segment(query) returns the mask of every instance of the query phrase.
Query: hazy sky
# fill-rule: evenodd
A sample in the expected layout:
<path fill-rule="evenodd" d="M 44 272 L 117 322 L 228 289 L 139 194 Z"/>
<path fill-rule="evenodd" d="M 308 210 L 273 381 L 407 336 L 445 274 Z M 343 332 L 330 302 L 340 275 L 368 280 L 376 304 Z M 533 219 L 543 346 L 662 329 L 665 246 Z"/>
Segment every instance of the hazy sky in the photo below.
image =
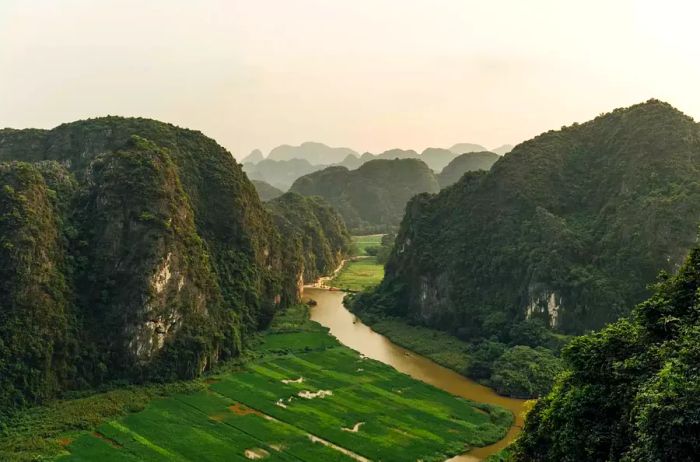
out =
<path fill-rule="evenodd" d="M 267 151 L 281 143 L 296 144 L 308 140 L 375 152 L 394 147 L 421 149 L 431 145 L 447 147 L 457 142 L 476 142 L 490 147 L 523 141 L 541 132 L 654 97 L 667 101 L 699 120 L 700 116 L 700 1 L 444 0 L 232 0 L 210 1 L 176 0 L 0 0 L 0 126 L 49 128 L 66 121 L 109 114 L 150 117 L 201 130 L 231 150 L 239 159 L 256 146 Z"/>

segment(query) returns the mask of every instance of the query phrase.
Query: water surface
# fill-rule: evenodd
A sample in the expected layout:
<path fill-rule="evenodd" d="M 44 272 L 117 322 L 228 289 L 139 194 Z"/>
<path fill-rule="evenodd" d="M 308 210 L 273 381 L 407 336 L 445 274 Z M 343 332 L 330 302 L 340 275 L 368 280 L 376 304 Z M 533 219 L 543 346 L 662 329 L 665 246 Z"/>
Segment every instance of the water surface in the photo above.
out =
<path fill-rule="evenodd" d="M 365 325 L 341 303 L 345 292 L 311 288 L 306 288 L 304 294 L 317 301 L 317 305 L 310 309 L 311 319 L 329 328 L 331 333 L 342 343 L 366 356 L 392 366 L 399 371 L 455 395 L 475 401 L 497 405 L 510 410 L 515 415 L 515 422 L 504 439 L 492 445 L 473 449 L 469 453 L 451 458 L 452 462 L 472 462 L 479 461 L 505 447 L 519 432 L 523 424 L 522 417 L 525 401 L 501 396 L 494 391 L 432 361 L 397 345 L 384 336 L 375 332 L 369 327 Z"/>

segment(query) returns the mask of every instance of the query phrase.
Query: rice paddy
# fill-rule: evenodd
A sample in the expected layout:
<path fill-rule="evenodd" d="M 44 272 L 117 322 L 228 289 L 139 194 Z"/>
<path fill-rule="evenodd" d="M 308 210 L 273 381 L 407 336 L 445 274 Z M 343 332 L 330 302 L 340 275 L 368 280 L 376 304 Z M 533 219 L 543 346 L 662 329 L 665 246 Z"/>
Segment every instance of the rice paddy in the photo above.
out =
<path fill-rule="evenodd" d="M 154 400 L 142 411 L 102 423 L 97 428 L 64 437 L 64 452 L 58 459 L 63 462 L 94 461 L 108 462 L 161 461 L 361 461 L 440 461 L 473 447 L 493 443 L 504 436 L 513 419 L 511 413 L 499 408 L 462 399 L 400 373 L 383 363 L 366 358 L 339 343 L 321 326 L 308 320 L 302 306 L 279 318 L 257 347 L 257 358 L 236 371 L 212 377 L 203 390 Z"/>
<path fill-rule="evenodd" d="M 330 280 L 330 286 L 351 292 L 361 291 L 378 284 L 382 281 L 384 274 L 384 268 L 382 264 L 377 263 L 376 257 L 365 257 L 347 261 L 336 277 Z"/>

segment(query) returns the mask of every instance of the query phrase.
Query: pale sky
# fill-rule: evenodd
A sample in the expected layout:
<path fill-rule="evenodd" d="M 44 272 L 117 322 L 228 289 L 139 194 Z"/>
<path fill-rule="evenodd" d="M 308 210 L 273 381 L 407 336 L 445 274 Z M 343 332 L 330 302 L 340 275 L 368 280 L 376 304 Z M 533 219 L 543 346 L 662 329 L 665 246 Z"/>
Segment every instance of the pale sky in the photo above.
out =
<path fill-rule="evenodd" d="M 428 146 L 447 147 L 458 142 L 480 143 L 488 147 L 523 141 L 547 130 L 590 119 L 600 113 L 655 97 L 664 100 L 700 120 L 700 2 L 689 0 L 591 0 L 577 1 L 555 0 L 206 0 L 0 0 L 0 127 L 52 127 L 64 122 L 107 114 L 150 117 L 199 130 L 216 139 L 240 159 L 255 147 L 266 153 L 277 144 L 296 144 L 310 140 L 375 152 L 396 147 L 420 150 Z"/>

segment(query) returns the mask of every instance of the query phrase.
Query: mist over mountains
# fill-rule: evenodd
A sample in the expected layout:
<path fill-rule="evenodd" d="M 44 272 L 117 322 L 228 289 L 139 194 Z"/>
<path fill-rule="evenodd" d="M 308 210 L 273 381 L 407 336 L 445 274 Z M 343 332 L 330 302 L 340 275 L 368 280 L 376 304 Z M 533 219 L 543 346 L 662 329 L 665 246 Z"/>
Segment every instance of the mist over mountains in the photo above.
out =
<path fill-rule="evenodd" d="M 449 148 L 429 147 L 419 153 L 415 150 L 395 148 L 376 154 L 365 152 L 361 154 L 349 148 L 333 147 L 317 142 L 305 142 L 298 146 L 282 145 L 272 149 L 266 158 L 259 149 L 255 149 L 241 160 L 243 169 L 251 180 L 262 181 L 282 191 L 288 190 L 297 178 L 330 166 L 343 166 L 350 170 L 355 170 L 367 162 L 379 159 L 420 159 L 437 174 L 461 154 L 479 152 L 491 152 L 501 156 L 509 152 L 513 146 L 505 145 L 490 150 L 479 144 L 467 143 L 458 143 Z"/>

